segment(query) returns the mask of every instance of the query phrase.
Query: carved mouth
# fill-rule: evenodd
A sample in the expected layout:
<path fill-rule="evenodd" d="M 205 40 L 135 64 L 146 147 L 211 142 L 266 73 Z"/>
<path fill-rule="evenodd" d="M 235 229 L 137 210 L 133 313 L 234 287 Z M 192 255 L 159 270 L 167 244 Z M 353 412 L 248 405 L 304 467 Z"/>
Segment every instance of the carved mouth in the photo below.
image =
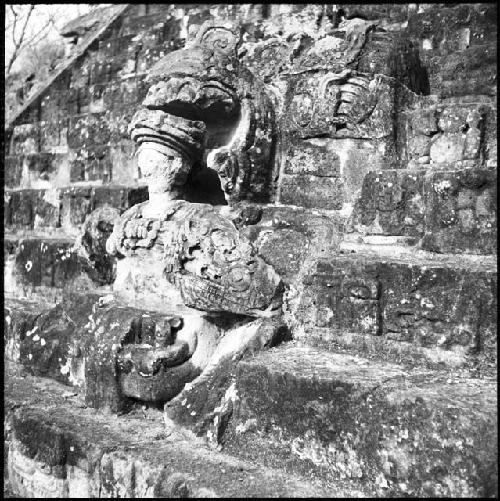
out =
<path fill-rule="evenodd" d="M 159 373 L 162 369 L 166 369 L 180 365 L 187 361 L 191 356 L 188 343 L 176 343 L 176 344 L 161 348 L 154 348 L 148 344 L 129 344 L 124 346 L 119 356 L 119 362 L 123 373 L 128 373 L 134 370 L 142 377 L 151 377 Z"/>
<path fill-rule="evenodd" d="M 217 81 L 203 81 L 191 76 L 174 76 L 167 80 L 159 82 L 151 87 L 143 103 L 146 108 L 152 111 L 160 111 L 178 119 L 204 123 L 207 130 L 207 149 L 219 147 L 228 143 L 231 135 L 235 129 L 240 117 L 240 107 L 239 100 L 235 92 L 229 87 Z"/>

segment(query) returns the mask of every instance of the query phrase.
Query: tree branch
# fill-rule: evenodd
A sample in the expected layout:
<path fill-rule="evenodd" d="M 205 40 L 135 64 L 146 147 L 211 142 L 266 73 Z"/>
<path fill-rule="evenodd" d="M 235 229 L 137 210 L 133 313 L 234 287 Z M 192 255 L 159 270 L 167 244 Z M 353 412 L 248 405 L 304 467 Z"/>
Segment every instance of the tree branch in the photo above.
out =
<path fill-rule="evenodd" d="M 12 5 L 9 5 L 11 11 L 13 16 L 14 16 L 12 32 L 12 39 L 14 44 L 14 48 L 10 58 L 8 62 L 6 70 L 6 74 L 9 75 L 13 65 L 22 49 L 28 44 L 32 42 L 50 23 L 51 20 L 37 34 L 27 41 L 25 37 L 26 37 L 28 23 L 31 17 L 33 11 L 36 5 L 30 4 L 25 20 L 19 35 L 19 37 L 16 41 L 16 30 L 19 14 Z"/>

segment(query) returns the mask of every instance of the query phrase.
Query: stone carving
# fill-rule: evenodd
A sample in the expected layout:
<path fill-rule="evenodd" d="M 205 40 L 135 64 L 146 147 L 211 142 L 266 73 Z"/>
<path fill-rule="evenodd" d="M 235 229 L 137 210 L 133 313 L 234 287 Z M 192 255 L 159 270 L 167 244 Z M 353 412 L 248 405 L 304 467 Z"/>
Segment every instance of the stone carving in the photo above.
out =
<path fill-rule="evenodd" d="M 131 138 L 138 143 L 137 158 L 138 167 L 149 188 L 149 200 L 136 205 L 124 212 L 116 222 L 106 245 L 108 253 L 130 263 L 136 269 L 146 262 L 160 270 L 167 282 L 180 292 L 184 305 L 218 316 L 241 315 L 266 318 L 280 315 L 283 287 L 280 277 L 259 255 L 249 240 L 237 229 L 238 217 L 222 207 L 187 201 L 191 182 L 196 174 L 209 168 L 216 171 L 227 201 L 231 204 L 243 199 L 265 200 L 270 196 L 274 129 L 273 109 L 269 99 L 256 83 L 252 74 L 240 66 L 236 54 L 240 35 L 230 26 L 205 23 L 199 30 L 194 40 L 183 49 L 169 54 L 154 66 L 149 76 L 151 86 L 141 109 L 135 114 L 130 125 Z M 218 341 L 207 343 L 204 332 L 193 334 L 189 339 L 179 340 L 175 334 L 181 322 L 177 316 L 161 324 L 143 319 L 133 324 L 124 339 L 118 359 L 121 392 L 126 396 L 144 400 L 162 402 L 170 399 L 201 372 L 201 366 L 194 367 L 190 359 L 200 343 L 206 360 L 210 360 Z M 241 350 L 241 339 L 229 351 Z M 165 300 L 166 311 L 174 306 Z M 118 275 L 115 285 L 121 283 Z"/>
<path fill-rule="evenodd" d="M 178 315 L 155 321 L 149 317 L 137 317 L 131 323 L 131 328 L 122 341 L 122 348 L 117 357 L 120 384 L 123 394 L 128 397 L 151 401 L 166 401 L 180 391 L 185 383 L 185 378 L 190 377 L 193 367 L 184 364 L 192 355 L 197 345 L 197 336 L 196 332 L 191 332 L 188 339 L 179 339 L 177 335 L 179 330 L 182 326 L 183 320 Z"/>
<path fill-rule="evenodd" d="M 137 205 L 125 212 L 115 228 L 108 242 L 108 252 L 130 257 L 153 247 L 157 250 L 167 280 L 180 290 L 184 303 L 188 306 L 211 312 L 226 312 L 256 316 L 268 316 L 279 312 L 282 288 L 280 279 L 276 272 L 260 258 L 247 238 L 240 234 L 230 219 L 222 217 L 214 207 L 203 204 L 193 204 L 183 201 L 173 201 L 160 219 L 146 217 L 149 202 Z"/>
<path fill-rule="evenodd" d="M 255 316 L 274 315 L 280 307 L 282 286 L 276 272 L 260 258 L 248 240 L 240 234 L 232 221 L 208 204 L 192 204 L 178 198 L 185 196 L 189 177 L 198 169 L 203 169 L 203 156 L 207 157 L 207 166 L 216 168 L 227 199 L 232 202 L 243 197 L 256 198 L 265 196 L 268 185 L 273 130 L 272 107 L 266 95 L 258 89 L 252 74 L 240 67 L 236 55 L 239 36 L 231 26 L 205 23 L 199 30 L 195 40 L 184 49 L 170 53 L 154 66 L 149 77 L 152 85 L 143 103 L 145 107 L 136 113 L 130 126 L 131 136 L 139 145 L 137 153 L 138 166 L 149 187 L 150 200 L 126 211 L 115 226 L 107 248 L 111 255 L 138 256 L 142 250 L 154 248 L 167 280 L 179 289 L 187 306 L 210 312 L 226 312 Z"/>
<path fill-rule="evenodd" d="M 168 155 L 171 148 L 182 153 L 183 160 L 177 160 L 178 166 L 165 167 L 169 172 L 176 168 L 176 174 L 171 173 L 163 180 L 173 187 L 183 183 L 183 176 L 207 167 L 216 171 L 221 181 L 222 188 L 228 201 L 247 199 L 262 201 L 268 200 L 272 186 L 272 164 L 274 151 L 275 129 L 274 113 L 271 101 L 264 91 L 263 87 L 247 69 L 241 66 L 237 57 L 237 48 L 241 42 L 239 30 L 227 24 L 216 24 L 210 21 L 201 26 L 194 40 L 183 49 L 170 53 L 153 66 L 148 77 L 152 84 L 143 103 L 144 109 L 137 112 L 130 125 L 131 136 L 136 141 L 147 148 L 149 156 L 153 156 L 152 149 Z"/>

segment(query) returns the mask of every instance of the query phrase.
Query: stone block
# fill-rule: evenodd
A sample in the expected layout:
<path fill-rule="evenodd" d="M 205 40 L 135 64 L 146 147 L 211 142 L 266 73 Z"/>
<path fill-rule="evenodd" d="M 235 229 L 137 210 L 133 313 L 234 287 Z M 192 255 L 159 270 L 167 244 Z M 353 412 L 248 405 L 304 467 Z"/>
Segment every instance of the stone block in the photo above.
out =
<path fill-rule="evenodd" d="M 86 164 L 84 160 L 80 158 L 76 158 L 70 162 L 70 182 L 73 183 L 78 182 L 85 181 L 85 168 Z"/>
<path fill-rule="evenodd" d="M 320 73 L 306 73 L 290 80 L 287 92 L 285 108 L 285 129 L 289 134 L 302 138 L 316 136 L 343 137 L 373 139 L 392 137 L 393 124 L 394 82 L 380 75 L 373 76 L 361 74 L 354 78 L 338 82 L 331 80 L 330 74 Z"/>
<path fill-rule="evenodd" d="M 268 206 L 258 211 L 252 206 L 247 206 L 242 209 L 236 223 L 241 230 L 251 241 L 265 261 L 272 265 L 286 283 L 297 281 L 301 269 L 305 266 L 306 260 L 314 257 L 321 253 L 335 252 L 338 246 L 340 229 L 343 222 L 332 217 L 316 214 L 311 214 L 307 209 L 296 207 L 276 207 Z"/>
<path fill-rule="evenodd" d="M 436 252 L 447 252 L 487 254 L 496 252 L 496 171 L 485 169 L 468 169 L 452 172 L 436 172 L 430 175 L 427 181 L 428 185 L 425 197 L 425 234 L 422 244 L 423 248 Z"/>
<path fill-rule="evenodd" d="M 328 178 L 311 175 L 284 175 L 282 181 L 281 192 L 279 197 L 280 203 L 296 205 L 304 207 L 323 209 L 340 209 L 344 201 L 342 180 L 338 178 Z"/>
<path fill-rule="evenodd" d="M 422 44 L 421 49 L 430 50 L 438 54 L 447 55 L 451 53 L 464 50 L 471 46 L 476 46 L 495 41 L 497 29 L 494 20 L 496 16 L 496 5 L 483 3 L 484 4 L 457 4 L 443 7 L 437 5 L 410 17 L 408 23 L 408 29 L 413 36 L 420 39 L 421 43 L 425 40 L 429 41 L 427 45 Z"/>
<path fill-rule="evenodd" d="M 437 112 L 435 107 L 422 107 L 422 108 L 401 113 L 405 119 L 407 128 L 407 133 L 409 137 L 421 135 L 430 136 L 439 130 L 437 124 Z"/>
<path fill-rule="evenodd" d="M 112 71 L 113 59 L 109 58 L 108 60 L 103 62 L 99 61 L 94 62 L 90 67 L 90 79 L 89 81 L 90 85 L 100 84 L 104 84 L 111 80 L 114 72 Z"/>
<path fill-rule="evenodd" d="M 37 154 L 31 154 L 26 156 L 26 160 L 28 168 L 32 173 L 37 173 L 41 180 L 46 180 L 49 178 L 49 175 L 54 173 L 56 164 L 55 163 L 55 154 L 49 153 L 41 153 Z"/>
<path fill-rule="evenodd" d="M 23 163 L 23 158 L 19 155 L 14 156 L 5 156 L 5 186 L 8 188 L 15 188 L 20 187 L 22 177 Z"/>
<path fill-rule="evenodd" d="M 285 174 L 297 175 L 308 174 L 321 177 L 340 177 L 340 160 L 337 154 L 333 151 L 329 149 L 327 144 L 321 144 L 321 142 L 312 140 L 307 140 L 291 147 L 287 153 L 285 160 Z"/>
<path fill-rule="evenodd" d="M 85 180 L 90 181 L 101 181 L 104 183 L 109 183 L 112 178 L 112 161 L 110 157 L 110 152 L 108 146 L 100 147 L 85 151 L 86 155 L 87 154 L 84 162 Z"/>
<path fill-rule="evenodd" d="M 381 293 L 383 298 L 382 329 L 385 336 L 389 339 L 409 342 L 421 347 L 440 347 L 445 350 L 457 350 L 473 356 L 480 354 L 491 358 L 495 347 L 494 333 L 496 321 L 496 298 L 494 292 L 496 285 L 496 274 L 484 271 L 468 272 L 465 280 L 463 269 L 443 267 L 438 265 L 409 267 L 399 263 L 380 263 L 379 270 Z"/>
<path fill-rule="evenodd" d="M 36 118 L 33 122 L 15 126 L 13 130 L 11 142 L 9 149 L 10 155 L 16 155 L 33 153 L 37 153 L 39 150 L 38 146 L 39 142 L 40 129 Z"/>
<path fill-rule="evenodd" d="M 105 116 L 101 114 L 84 114 L 75 117 L 71 117 L 68 127 L 68 134 L 67 139 L 68 147 L 75 150 L 90 150 L 97 145 L 107 145 L 110 139 L 110 133 L 107 125 Z"/>
<path fill-rule="evenodd" d="M 59 198 L 56 191 L 49 190 L 22 189 L 24 190 L 10 190 L 6 193 L 5 216 L 5 223 L 13 229 L 22 230 L 44 227 L 56 228 L 60 226 L 60 213 Z"/>
<path fill-rule="evenodd" d="M 451 496 L 490 495 L 496 491 L 496 386 L 494 381 L 462 378 L 458 380 L 447 379 L 448 375 L 406 371 L 392 364 L 382 364 L 343 354 L 327 354 L 318 350 L 285 345 L 239 363 L 235 389 L 239 397 L 235 404 L 230 428 L 224 438 L 226 450 L 243 458 L 281 464 L 290 471 L 303 472 L 330 479 L 356 479 L 375 490 L 378 496 L 404 495 L 415 496 L 447 495 Z"/>
<path fill-rule="evenodd" d="M 459 134 L 452 134 L 446 133 L 444 134 L 437 135 L 431 140 L 430 153 L 429 151 L 430 160 L 436 163 L 443 163 L 447 162 L 452 163 L 463 159 L 465 147 L 465 135 Z"/>
<path fill-rule="evenodd" d="M 7 227 L 32 229 L 34 217 L 32 205 L 30 197 L 29 198 L 23 190 L 10 190 L 5 192 L 4 205 L 4 222 Z"/>
<path fill-rule="evenodd" d="M 360 197 L 355 205 L 352 217 L 353 227 L 358 231 L 365 232 L 370 234 L 401 235 L 417 236 L 423 234 L 424 228 L 424 171 L 384 170 L 386 171 L 370 172 L 364 178 Z"/>
<path fill-rule="evenodd" d="M 62 205 L 61 208 L 61 222 L 63 227 L 70 228 L 80 227 L 83 223 L 88 214 L 92 211 L 92 201 L 91 199 L 92 189 L 87 187 L 72 187 L 61 190 Z"/>
<path fill-rule="evenodd" d="M 320 260 L 302 280 L 304 286 L 297 306 L 293 313 L 296 322 L 303 328 L 318 327 L 330 330 L 332 339 L 345 333 L 353 333 L 354 337 L 366 334 L 381 336 L 381 342 L 392 341 L 408 343 L 415 347 L 427 349 L 428 359 L 460 357 L 462 365 L 466 360 L 473 364 L 495 361 L 496 341 L 495 335 L 496 313 L 496 271 L 489 271 L 486 265 L 473 270 L 452 259 L 445 263 L 428 261 L 414 262 L 409 259 L 389 260 L 368 254 L 344 254 L 328 260 Z M 308 335 L 300 338 L 309 343 Z"/>
<path fill-rule="evenodd" d="M 84 346 L 86 332 L 83 328 L 88 322 L 88 318 L 93 312 L 92 308 L 98 298 L 97 294 L 75 295 L 68 294 L 64 301 L 49 309 L 40 305 L 38 313 L 31 322 L 24 323 L 13 335 L 15 341 L 19 343 L 19 361 L 31 374 L 56 380 L 68 385 L 83 387 L 85 383 L 82 370 L 84 365 L 82 346 Z M 24 314 L 23 310 L 28 309 L 24 304 L 18 308 L 17 317 Z"/>
<path fill-rule="evenodd" d="M 87 408 L 79 395 L 69 395 L 67 386 L 45 379 L 30 377 L 26 378 L 10 378 L 6 395 L 8 466 L 9 481 L 16 495 L 24 494 L 28 497 L 63 497 L 77 493 L 82 497 L 127 495 L 133 497 L 179 497 L 188 495 L 192 497 L 236 497 L 243 492 L 254 497 L 287 497 L 292 495 L 326 497 L 329 490 L 304 478 L 299 478 L 274 469 L 265 468 L 234 459 L 213 449 L 208 455 L 206 446 L 181 434 L 166 432 L 160 411 L 148 408 L 146 421 L 142 411 L 135 411 L 125 416 L 114 416 L 112 425 L 96 415 L 95 410 Z M 190 465 L 188 475 L 185 465 Z M 144 442 L 136 440 L 140 435 Z"/>
<path fill-rule="evenodd" d="M 58 147 L 61 143 L 61 138 L 60 121 L 64 116 L 64 110 L 56 109 L 49 115 L 42 115 L 43 119 L 40 123 L 40 140 L 39 145 L 40 151 L 50 151 L 53 149 Z"/>
<path fill-rule="evenodd" d="M 329 262 L 319 262 L 314 273 L 303 278 L 303 283 L 309 288 L 308 292 L 313 298 L 312 320 L 316 326 L 333 328 L 340 331 L 344 330 L 375 335 L 379 335 L 381 327 L 379 319 L 380 311 L 380 287 L 378 279 L 377 265 L 373 263 L 369 264 L 345 259 L 340 259 Z"/>
<path fill-rule="evenodd" d="M 70 240 L 55 240 L 39 238 L 25 238 L 20 241 L 16 254 L 15 260 L 16 274 L 20 282 L 34 286 L 44 285 L 50 287 L 63 287 L 72 281 L 80 272 L 80 268 L 77 255 L 74 249 L 74 242 Z"/>
<path fill-rule="evenodd" d="M 4 326 L 5 358 L 13 362 L 20 362 L 21 358 L 21 345 L 26 336 L 26 333 L 32 330 L 39 315 L 49 310 L 50 306 L 28 301 L 21 301 L 10 299 L 6 301 L 4 309 Z"/>
<path fill-rule="evenodd" d="M 470 47 L 466 50 L 442 56 L 435 56 L 430 59 L 429 64 L 430 68 L 429 73 L 430 89 L 432 94 L 437 94 L 441 99 L 455 96 L 480 95 L 493 96 L 495 92 L 496 70 L 496 43 L 483 46 Z"/>

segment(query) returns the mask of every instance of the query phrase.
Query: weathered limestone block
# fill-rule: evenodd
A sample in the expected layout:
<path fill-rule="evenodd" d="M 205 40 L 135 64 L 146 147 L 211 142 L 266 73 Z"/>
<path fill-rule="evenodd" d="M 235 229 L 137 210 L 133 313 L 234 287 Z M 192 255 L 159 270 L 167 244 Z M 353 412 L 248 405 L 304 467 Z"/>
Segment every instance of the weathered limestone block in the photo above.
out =
<path fill-rule="evenodd" d="M 25 124 L 15 126 L 12 132 L 12 137 L 11 141 L 12 143 L 10 150 L 11 155 L 28 154 L 35 154 L 39 152 L 38 147 L 38 140 L 40 132 L 38 123 L 27 123 Z"/>
<path fill-rule="evenodd" d="M 247 222 L 242 228 L 242 232 L 247 235 L 265 261 L 273 266 L 287 285 L 301 279 L 300 275 L 307 266 L 307 260 L 316 259 L 321 255 L 330 255 L 337 250 L 343 223 L 338 219 L 318 214 L 312 214 L 308 209 L 293 207 L 269 207 L 264 207 L 257 222 Z"/>
<path fill-rule="evenodd" d="M 47 190 L 24 189 L 20 190 L 9 190 L 5 192 L 5 210 L 4 219 L 6 227 L 13 230 L 25 230 L 41 228 L 56 228 L 60 226 L 60 202 L 57 190 Z"/>
<path fill-rule="evenodd" d="M 433 6 L 429 9 L 419 11 L 417 15 L 410 16 L 408 22 L 408 29 L 412 36 L 419 39 L 421 51 L 425 58 L 426 51 L 432 51 L 432 54 L 447 55 L 465 50 L 470 47 L 482 46 L 483 44 L 495 41 L 497 29 L 494 20 L 496 16 L 497 6 L 490 3 L 480 4 L 459 4 L 452 6 Z"/>
<path fill-rule="evenodd" d="M 93 282 L 99 283 L 99 278 L 95 270 L 90 266 L 88 262 L 79 256 L 73 240 L 66 238 L 31 237 L 20 239 L 16 245 L 13 261 L 12 275 L 6 283 L 6 292 L 19 296 L 41 290 L 45 287 L 64 290 L 79 289 L 87 290 L 93 288 Z"/>
<path fill-rule="evenodd" d="M 341 172 L 340 167 L 340 158 L 333 148 L 329 148 L 329 145 L 319 141 L 308 140 L 291 147 L 285 160 L 285 165 L 284 174 L 301 175 L 307 174 L 322 177 L 340 177 Z"/>
<path fill-rule="evenodd" d="M 497 278 L 491 272 L 475 272 L 468 282 L 463 281 L 463 270 L 437 267 L 415 267 L 409 268 L 399 264 L 381 264 L 381 278 L 385 301 L 383 314 L 384 330 L 388 337 L 417 342 L 423 346 L 432 345 L 447 347 L 454 345 L 464 346 L 473 354 L 491 346 L 493 327 L 496 320 L 494 290 Z"/>
<path fill-rule="evenodd" d="M 425 171 L 383 170 L 382 171 L 370 172 L 364 178 L 360 196 L 355 205 L 350 223 L 355 230 L 362 233 L 393 235 L 402 235 L 421 236 L 424 231 L 425 206 L 424 189 L 424 177 Z"/>
<path fill-rule="evenodd" d="M 19 155 L 11 156 L 5 156 L 5 187 L 10 188 L 15 188 L 20 187 L 22 177 L 23 167 L 23 157 Z"/>
<path fill-rule="evenodd" d="M 435 56 L 430 61 L 430 84 L 431 92 L 443 98 L 476 94 L 493 96 L 495 92 L 496 62 L 497 46 L 495 42 L 484 46 L 471 47 L 466 50 L 443 56 Z"/>
<path fill-rule="evenodd" d="M 75 227 L 80 227 L 84 222 L 86 217 L 92 210 L 91 194 L 92 192 L 91 188 L 87 187 L 72 187 L 61 190 L 62 203 L 61 212 L 61 225 L 66 228 Z"/>
<path fill-rule="evenodd" d="M 439 353 L 450 352 L 450 359 L 455 358 L 461 363 L 495 359 L 496 342 L 494 333 L 496 322 L 496 272 L 437 263 L 387 262 L 379 258 L 360 255 L 340 255 L 333 259 L 318 262 L 316 268 L 308 275 L 303 278 L 304 288 L 297 309 L 292 313 L 301 327 L 316 326 L 330 329 L 333 339 L 342 333 L 351 332 L 355 335 L 369 334 L 382 337 L 387 340 L 410 343 L 414 346 L 433 349 L 438 357 Z M 307 342 L 307 333 L 298 336 Z M 428 352 L 429 359 L 433 359 L 433 353 Z"/>
<path fill-rule="evenodd" d="M 88 320 L 88 316 L 92 313 L 92 308 L 99 297 L 95 294 L 67 295 L 63 301 L 50 309 L 46 308 L 37 311 L 38 315 L 29 323 L 23 324 L 17 333 L 13 333 L 20 345 L 19 354 L 19 361 L 26 370 L 33 375 L 47 377 L 72 386 L 83 388 L 85 384 L 84 371 L 85 364 L 82 348 L 84 341 L 81 337 L 82 328 Z M 26 308 L 23 304 L 18 310 L 23 312 Z"/>
<path fill-rule="evenodd" d="M 380 324 L 379 320 L 380 310 L 379 302 L 381 293 L 378 279 L 377 268 L 375 264 L 367 264 L 344 259 L 336 263 L 319 262 L 314 274 L 303 278 L 304 284 L 310 287 L 310 293 L 314 298 L 311 312 L 307 315 L 302 309 L 301 313 L 306 314 L 304 321 L 312 321 L 317 327 L 332 327 L 339 330 L 346 330 L 376 335 L 380 334 Z"/>
<path fill-rule="evenodd" d="M 280 197 L 280 202 L 310 208 L 314 208 L 330 210 L 336 210 L 341 209 L 344 201 L 344 185 L 340 178 L 328 178 L 311 175 L 291 176 L 283 174 L 281 182 Z"/>
<path fill-rule="evenodd" d="M 445 374 L 409 372 L 396 365 L 382 364 L 343 354 L 327 354 L 318 350 L 289 346 L 269 350 L 239 364 L 234 391 L 239 397 L 234 401 L 233 416 L 223 441 L 226 450 L 241 457 L 270 464 L 278 463 L 295 472 L 307 472 L 327 478 L 356 479 L 373 487 L 379 495 L 451 495 L 455 496 L 492 495 L 496 490 L 496 462 L 495 385 L 493 380 L 451 379 Z"/>
<path fill-rule="evenodd" d="M 407 18 L 408 12 L 411 11 L 410 5 L 404 4 L 343 4 L 340 7 L 342 11 L 341 15 L 346 17 L 347 19 L 360 18 L 370 20 L 377 20 L 384 19 L 394 23 L 399 22 L 404 22 Z"/>
<path fill-rule="evenodd" d="M 61 205 L 61 224 L 68 231 L 80 230 L 86 219 L 94 210 L 107 206 L 117 209 L 120 213 L 137 203 L 142 202 L 148 199 L 148 192 L 147 187 L 127 187 L 119 186 L 75 187 L 77 186 L 60 189 Z"/>
<path fill-rule="evenodd" d="M 172 434 L 166 435 L 160 412 L 150 409 L 145 417 L 142 410 L 123 416 L 114 416 L 112 425 L 93 409 L 87 408 L 79 396 L 67 396 L 67 387 L 50 380 L 30 377 L 20 378 L 9 378 L 6 394 L 6 445 L 8 449 L 7 463 L 13 491 L 35 497 L 53 495 L 78 497 L 121 496 L 138 497 L 178 497 L 188 495 L 192 497 L 236 497 L 243 491 L 255 497 L 281 497 L 293 495 L 304 495 L 326 496 L 328 492 L 325 487 L 309 482 L 306 478 L 295 478 L 278 470 L 261 467 L 229 457 L 214 450 L 210 451 L 199 441 L 175 430 Z"/>
<path fill-rule="evenodd" d="M 486 124 L 493 119 L 493 108 L 490 99 L 486 96 L 464 96 L 459 98 L 450 98 L 443 100 L 440 104 L 434 103 L 429 107 L 422 103 L 422 108 L 402 112 L 403 133 L 404 137 L 401 153 L 408 161 L 408 168 L 418 168 L 422 165 L 432 169 L 458 169 L 470 164 L 470 166 L 479 167 L 485 159 L 485 143 L 484 139 Z"/>
<path fill-rule="evenodd" d="M 427 186 L 425 198 L 425 233 L 422 244 L 422 248 L 436 252 L 450 252 L 487 254 L 496 252 L 496 171 L 486 169 L 468 169 L 454 172 L 437 172 L 431 175 L 427 181 Z"/>
<path fill-rule="evenodd" d="M 392 128 L 391 110 L 394 98 L 390 80 L 380 76 L 373 78 L 347 70 L 338 74 L 331 74 L 324 71 L 318 75 L 306 73 L 294 77 L 288 88 L 290 104 L 286 111 L 288 117 L 287 132 L 291 134 L 297 134 L 301 137 L 311 137 L 328 135 L 334 137 L 380 138 L 390 136 Z"/>
<path fill-rule="evenodd" d="M 87 113 L 71 118 L 68 128 L 68 132 L 67 143 L 69 148 L 76 150 L 81 150 L 88 149 L 96 145 L 106 145 L 110 138 L 109 129 L 106 122 L 105 117 L 102 113 L 98 114 Z"/>
<path fill-rule="evenodd" d="M 37 303 L 24 301 L 17 301 L 10 298 L 4 309 L 4 338 L 5 348 L 4 355 L 6 359 L 15 362 L 20 362 L 21 358 L 21 344 L 27 333 L 33 328 L 38 316 L 52 307 L 49 305 L 41 306 Z"/>

